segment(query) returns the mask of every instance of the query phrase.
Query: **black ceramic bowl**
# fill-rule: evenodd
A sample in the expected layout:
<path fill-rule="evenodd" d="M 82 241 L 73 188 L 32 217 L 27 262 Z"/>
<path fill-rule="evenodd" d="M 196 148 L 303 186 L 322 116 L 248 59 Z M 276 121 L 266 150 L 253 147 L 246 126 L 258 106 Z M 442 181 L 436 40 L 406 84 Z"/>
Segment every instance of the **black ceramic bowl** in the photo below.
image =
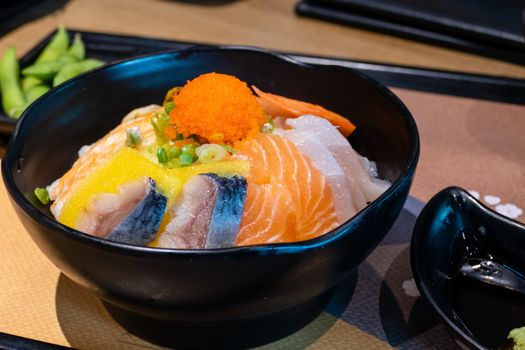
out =
<path fill-rule="evenodd" d="M 421 294 L 433 307 L 437 314 L 453 333 L 457 342 L 465 348 L 476 349 L 495 349 L 504 346 L 509 330 L 525 326 L 525 295 L 505 288 L 470 278 L 459 272 L 461 267 L 469 259 L 480 259 L 492 261 L 505 268 L 487 275 L 491 279 L 515 280 L 515 276 L 509 273 L 509 269 L 525 276 L 525 225 L 501 215 L 486 207 L 464 190 L 455 186 L 444 190 L 434 196 L 427 204 L 419 216 L 414 229 L 411 246 L 411 260 L 413 274 Z"/>
<path fill-rule="evenodd" d="M 25 112 L 14 133 L 2 163 L 3 178 L 17 213 L 33 239 L 48 258 L 68 277 L 115 307 L 146 317 L 190 322 L 239 320 L 262 317 L 290 309 L 309 301 L 330 289 L 352 272 L 380 242 L 398 216 L 407 196 L 419 155 L 418 133 L 413 118 L 400 100 L 385 87 L 356 71 L 339 67 L 317 67 L 299 63 L 287 57 L 256 49 L 235 47 L 224 48 L 196 48 L 183 51 L 157 54 L 115 63 L 74 79 L 45 95 Z M 350 140 L 358 151 L 377 162 L 380 175 L 394 182 L 390 189 L 355 217 L 335 230 L 319 238 L 305 242 L 212 250 L 170 250 L 131 246 L 99 239 L 74 230 L 55 221 L 47 209 L 34 204 L 33 189 L 50 183 L 64 173 L 75 159 L 77 150 L 83 145 L 92 143 L 118 124 L 121 118 L 133 108 L 162 101 L 167 90 L 199 75 L 211 71 L 231 74 L 266 91 L 317 103 L 350 117 L 358 127 Z"/>

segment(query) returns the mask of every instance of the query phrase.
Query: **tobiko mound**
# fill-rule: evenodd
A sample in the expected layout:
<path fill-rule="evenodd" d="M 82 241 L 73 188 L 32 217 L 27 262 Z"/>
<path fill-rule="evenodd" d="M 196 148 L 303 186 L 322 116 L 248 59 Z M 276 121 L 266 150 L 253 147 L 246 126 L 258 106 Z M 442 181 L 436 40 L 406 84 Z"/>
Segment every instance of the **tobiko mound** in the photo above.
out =
<path fill-rule="evenodd" d="M 356 128 L 349 120 L 320 106 L 264 92 L 253 86 L 256 96 L 246 84 L 235 77 L 223 74 L 207 73 L 167 92 L 163 106 L 153 105 L 137 109 L 125 116 L 120 124 L 101 139 L 79 151 L 79 157 L 68 172 L 45 189 L 35 189 L 35 195 L 45 204 L 51 200 L 51 211 L 59 222 L 88 234 L 127 244 L 167 248 L 200 249 L 302 241 L 317 237 L 332 230 L 348 220 L 386 190 L 391 183 L 378 178 L 376 165 L 356 152 L 346 138 Z"/>

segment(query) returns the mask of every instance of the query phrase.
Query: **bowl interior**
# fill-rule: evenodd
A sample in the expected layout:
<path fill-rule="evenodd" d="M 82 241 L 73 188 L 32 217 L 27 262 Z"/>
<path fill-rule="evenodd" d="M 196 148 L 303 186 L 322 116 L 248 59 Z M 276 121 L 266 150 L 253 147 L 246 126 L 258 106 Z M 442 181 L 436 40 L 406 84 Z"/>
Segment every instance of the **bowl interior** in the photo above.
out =
<path fill-rule="evenodd" d="M 351 137 L 351 142 L 360 153 L 377 162 L 380 175 L 395 183 L 407 173 L 407 169 L 415 167 L 418 151 L 417 131 L 412 118 L 404 106 L 391 92 L 360 73 L 336 67 L 315 67 L 294 62 L 290 59 L 254 49 L 240 48 L 195 48 L 189 50 L 157 54 L 114 64 L 76 78 L 52 91 L 26 111 L 18 127 L 5 158 L 16 187 L 28 199 L 34 201 L 33 191 L 35 187 L 48 185 L 68 170 L 77 157 L 77 152 L 81 146 L 93 143 L 120 122 L 121 118 L 134 108 L 154 103 L 161 103 L 167 90 L 174 86 L 181 86 L 198 75 L 212 71 L 234 75 L 251 85 L 255 85 L 263 90 L 320 104 L 350 118 L 357 126 L 357 130 Z M 49 216 L 49 210 L 38 205 L 39 210 Z"/>

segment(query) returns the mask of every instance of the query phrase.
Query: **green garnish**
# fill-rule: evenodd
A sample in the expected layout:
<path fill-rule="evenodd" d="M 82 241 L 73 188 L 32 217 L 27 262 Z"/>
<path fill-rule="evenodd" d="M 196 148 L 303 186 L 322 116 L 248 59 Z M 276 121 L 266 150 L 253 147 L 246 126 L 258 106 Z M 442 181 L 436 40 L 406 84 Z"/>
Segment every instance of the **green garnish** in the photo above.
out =
<path fill-rule="evenodd" d="M 174 102 L 172 101 L 171 101 L 167 103 L 166 104 L 164 107 L 166 114 L 168 114 L 169 115 L 171 111 L 175 106 Z"/>
<path fill-rule="evenodd" d="M 202 163 L 208 163 L 217 162 L 222 160 L 229 154 L 224 148 L 219 145 L 215 144 L 205 144 L 195 149 L 198 159 Z"/>
<path fill-rule="evenodd" d="M 139 128 L 136 126 L 126 130 L 126 146 L 134 148 L 142 142 L 141 136 Z"/>
<path fill-rule="evenodd" d="M 37 187 L 36 189 L 35 187 L 34 193 L 37 198 L 43 205 L 47 205 L 48 204 L 50 200 L 48 191 L 44 188 Z"/>
<path fill-rule="evenodd" d="M 189 166 L 193 164 L 193 156 L 187 153 L 182 153 L 179 157 L 179 165 L 182 166 Z"/>
<path fill-rule="evenodd" d="M 180 148 L 175 145 L 174 145 L 167 149 L 168 158 L 171 159 L 177 158 L 181 153 L 181 152 Z"/>
<path fill-rule="evenodd" d="M 269 118 L 267 122 L 268 123 L 270 124 L 273 129 L 275 129 L 276 125 L 276 124 L 273 118 Z"/>
<path fill-rule="evenodd" d="M 186 154 L 192 157 L 192 158 L 195 157 L 195 148 L 193 144 L 186 144 L 182 146 L 181 150 L 182 154 Z"/>
<path fill-rule="evenodd" d="M 169 125 L 169 117 L 165 112 L 164 110 L 158 112 L 152 117 L 151 122 L 157 138 L 157 140 L 159 144 L 163 144 L 167 142 L 168 140 L 165 130 Z"/>
<path fill-rule="evenodd" d="M 168 162 L 168 155 L 166 151 L 163 147 L 159 147 L 156 153 L 158 161 L 160 164 L 164 164 Z"/>
<path fill-rule="evenodd" d="M 262 133 L 271 133 L 274 131 L 275 127 L 275 122 L 272 121 L 274 120 L 270 118 L 266 123 L 262 125 L 261 130 Z"/>
<path fill-rule="evenodd" d="M 232 154 L 236 154 L 237 152 L 238 151 L 231 146 L 229 145 L 221 145 L 225 150 Z"/>

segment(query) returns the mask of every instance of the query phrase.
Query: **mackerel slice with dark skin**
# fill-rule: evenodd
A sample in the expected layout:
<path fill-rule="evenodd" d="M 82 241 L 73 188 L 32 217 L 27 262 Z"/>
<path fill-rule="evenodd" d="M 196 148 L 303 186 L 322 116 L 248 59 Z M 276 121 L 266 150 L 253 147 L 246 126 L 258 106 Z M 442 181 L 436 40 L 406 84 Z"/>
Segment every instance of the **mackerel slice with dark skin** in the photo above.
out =
<path fill-rule="evenodd" d="M 238 233 L 245 201 L 247 184 L 245 178 L 240 176 L 222 177 L 215 174 L 201 174 L 194 177 L 187 182 L 170 215 L 172 218 L 165 231 L 160 236 L 158 246 L 166 248 L 193 249 L 201 249 L 222 248 L 234 246 Z"/>
<path fill-rule="evenodd" d="M 240 176 L 228 177 L 220 177 L 214 174 L 205 174 L 216 182 L 218 190 L 212 215 L 206 242 L 205 248 L 223 248 L 230 247 L 234 245 L 238 234 L 242 216 L 246 194 L 247 183 L 245 178 Z"/>
<path fill-rule="evenodd" d="M 154 179 L 148 178 L 147 189 L 147 193 L 143 198 L 127 216 L 124 220 L 113 229 L 107 237 L 107 239 L 119 242 L 144 246 L 150 243 L 154 240 L 165 212 L 167 202 L 167 198 L 156 191 L 156 185 Z"/>
<path fill-rule="evenodd" d="M 166 209 L 167 198 L 157 191 L 155 181 L 150 178 L 144 178 L 122 185 L 116 194 L 105 193 L 97 195 L 90 203 L 81 217 L 77 224 L 77 229 L 92 235 L 123 243 L 144 246 L 152 242 L 155 238 Z"/>

